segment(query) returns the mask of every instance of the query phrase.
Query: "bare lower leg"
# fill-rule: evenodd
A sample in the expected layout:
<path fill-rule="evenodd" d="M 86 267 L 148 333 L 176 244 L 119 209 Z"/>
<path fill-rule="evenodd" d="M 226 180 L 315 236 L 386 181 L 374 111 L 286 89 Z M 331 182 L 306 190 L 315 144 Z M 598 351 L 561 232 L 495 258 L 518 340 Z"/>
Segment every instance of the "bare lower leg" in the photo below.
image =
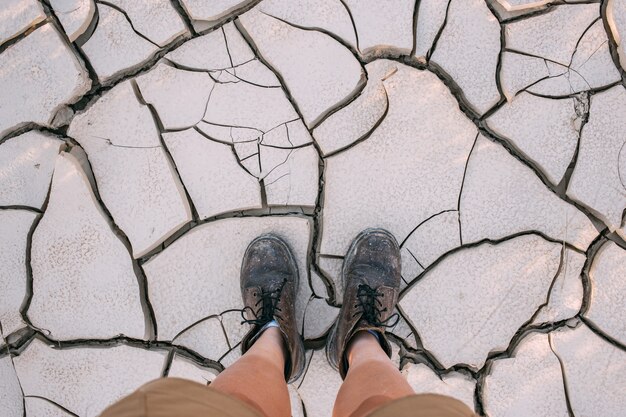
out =
<path fill-rule="evenodd" d="M 289 417 L 291 413 L 289 396 L 284 374 L 285 360 L 287 353 L 283 337 L 278 328 L 269 328 L 263 332 L 259 338 L 243 356 L 219 375 L 210 385 L 214 389 L 236 397 L 251 405 L 267 416 Z"/>
<path fill-rule="evenodd" d="M 338 393 L 333 412 L 333 417 L 356 417 L 365 416 L 375 409 L 392 400 L 414 394 L 414 391 L 380 346 L 375 336 L 366 332 L 359 332 L 351 340 L 347 350 L 347 357 L 349 366 L 347 375 Z"/>

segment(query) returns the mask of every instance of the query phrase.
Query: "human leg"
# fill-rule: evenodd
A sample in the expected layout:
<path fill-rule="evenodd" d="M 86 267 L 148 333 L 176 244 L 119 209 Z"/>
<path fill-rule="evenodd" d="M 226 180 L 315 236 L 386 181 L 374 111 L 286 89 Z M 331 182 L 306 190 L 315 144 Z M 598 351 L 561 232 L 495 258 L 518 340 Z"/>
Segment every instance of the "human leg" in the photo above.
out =
<path fill-rule="evenodd" d="M 289 248 L 283 240 L 267 234 L 256 239 L 247 248 L 241 267 L 241 288 L 244 307 L 244 322 L 253 325 L 241 342 L 243 356 L 220 374 L 208 387 L 193 381 L 177 378 L 161 378 L 144 385 L 128 396 L 110 406 L 102 415 L 109 417 L 168 417 L 174 415 L 182 417 L 257 417 L 262 415 L 268 417 L 289 417 L 291 408 L 286 381 L 297 379 L 304 371 L 304 346 L 296 325 L 295 300 L 298 284 L 298 268 Z"/>
<path fill-rule="evenodd" d="M 353 415 L 365 415 L 371 410 L 397 398 L 415 393 L 390 360 L 391 347 L 385 335 L 385 329 L 391 325 L 394 319 L 393 311 L 398 297 L 400 282 L 400 252 L 398 243 L 389 232 L 379 229 L 370 229 L 359 234 L 353 242 L 345 258 L 342 273 L 344 284 L 344 300 L 338 319 L 330 333 L 327 343 L 327 356 L 331 365 L 339 369 L 344 382 L 338 394 L 333 413 L 335 417 L 347 417 Z"/>
<path fill-rule="evenodd" d="M 414 391 L 383 350 L 375 336 L 367 332 L 359 332 L 353 336 L 348 346 L 346 353 L 349 368 L 345 379 L 337 395 L 333 413 L 333 417 L 355 417 L 366 416 L 376 408 L 396 399 L 414 394 Z"/>
<path fill-rule="evenodd" d="M 241 288 L 244 307 L 245 322 L 252 324 L 252 328 L 244 337 L 241 343 L 243 355 L 238 361 L 221 373 L 211 385 L 215 389 L 237 397 L 261 410 L 267 416 L 287 417 L 291 414 L 286 380 L 295 380 L 304 371 L 304 347 L 296 326 L 295 299 L 299 282 L 297 264 L 287 244 L 276 236 L 266 235 L 257 238 L 249 245 L 244 255 L 241 270 Z M 266 327 L 273 324 L 277 327 Z"/>
<path fill-rule="evenodd" d="M 284 373 L 285 363 L 288 355 L 282 334 L 278 328 L 267 328 L 245 354 L 237 361 L 222 372 L 211 384 L 211 388 L 236 397 L 258 409 L 267 416 L 287 417 L 291 415 L 288 391 Z"/>
<path fill-rule="evenodd" d="M 398 243 L 390 233 L 380 229 L 369 229 L 357 235 L 345 257 L 342 272 L 344 287 L 343 304 L 337 320 L 328 337 L 326 348 L 329 363 L 339 370 L 344 382 L 339 391 L 333 413 L 334 417 L 476 417 L 470 409 L 460 401 L 447 396 L 431 394 L 415 394 L 411 387 L 391 361 L 391 347 L 385 335 L 385 329 L 394 325 L 394 310 L 398 298 L 400 282 L 400 251 Z"/>

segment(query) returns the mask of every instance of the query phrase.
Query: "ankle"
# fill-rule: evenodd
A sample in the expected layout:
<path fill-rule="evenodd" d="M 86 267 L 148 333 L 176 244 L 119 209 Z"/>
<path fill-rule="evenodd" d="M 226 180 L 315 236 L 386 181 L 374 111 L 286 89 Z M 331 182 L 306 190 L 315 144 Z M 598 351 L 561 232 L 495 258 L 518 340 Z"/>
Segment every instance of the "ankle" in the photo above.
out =
<path fill-rule="evenodd" d="M 249 350 L 253 353 L 259 353 L 267 357 L 275 359 L 277 363 L 281 363 L 284 364 L 289 356 L 284 337 L 279 327 L 267 327 L 257 338 Z"/>
<path fill-rule="evenodd" d="M 380 342 L 377 336 L 366 330 L 362 330 L 355 333 L 347 344 L 346 353 L 346 358 L 350 367 L 357 363 L 361 361 L 377 360 L 382 358 L 389 359 L 380 345 Z"/>

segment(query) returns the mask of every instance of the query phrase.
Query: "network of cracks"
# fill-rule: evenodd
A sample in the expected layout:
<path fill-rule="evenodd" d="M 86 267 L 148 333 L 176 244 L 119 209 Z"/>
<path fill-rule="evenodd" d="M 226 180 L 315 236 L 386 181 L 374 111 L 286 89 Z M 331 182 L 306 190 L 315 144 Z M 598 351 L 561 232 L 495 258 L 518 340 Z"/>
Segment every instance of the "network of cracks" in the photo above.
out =
<path fill-rule="evenodd" d="M 348 0 L 155 0 L 10 0 L 0 14 L 0 276 L 0 409 L 3 416 L 96 416 L 111 403 L 158 376 L 176 376 L 207 383 L 240 356 L 240 341 L 248 328 L 241 324 L 239 270 L 244 249 L 253 238 L 268 231 L 284 238 L 294 250 L 302 282 L 297 295 L 298 322 L 307 348 L 307 371 L 289 389 L 294 416 L 329 416 L 341 378 L 328 364 L 322 347 L 342 301 L 341 264 L 353 237 L 367 227 L 385 227 L 395 235 L 402 249 L 402 288 L 397 309 L 401 320 L 387 331 L 394 347 L 392 359 L 416 391 L 454 395 L 482 416 L 622 416 L 626 405 L 626 186 L 621 172 L 626 169 L 626 43 L 626 1 L 428 0 L 384 2 Z"/>

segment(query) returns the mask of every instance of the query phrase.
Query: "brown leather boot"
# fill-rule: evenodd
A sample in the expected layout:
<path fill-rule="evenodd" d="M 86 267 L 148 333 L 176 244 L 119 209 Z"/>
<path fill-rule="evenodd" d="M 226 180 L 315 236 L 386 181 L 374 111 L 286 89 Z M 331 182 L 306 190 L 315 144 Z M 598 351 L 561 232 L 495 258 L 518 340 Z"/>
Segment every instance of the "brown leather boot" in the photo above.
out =
<path fill-rule="evenodd" d="M 343 304 L 336 322 L 327 339 L 326 350 L 328 361 L 334 367 L 339 369 L 342 379 L 346 376 L 348 368 L 345 352 L 351 338 L 357 331 L 368 330 L 375 332 L 384 351 L 391 357 L 391 347 L 385 335 L 385 328 L 395 325 L 391 322 L 398 317 L 392 314 L 398 298 L 401 276 L 401 261 L 399 245 L 392 234 L 382 229 L 367 229 L 359 234 L 353 242 L 344 260 L 342 274 L 344 285 L 344 293 Z"/>
<path fill-rule="evenodd" d="M 303 372 L 305 365 L 304 345 L 297 328 L 295 309 L 296 296 L 299 282 L 298 269 L 296 262 L 287 244 L 281 239 L 273 235 L 262 235 L 253 240 L 249 245 L 244 255 L 241 270 L 241 288 L 244 305 L 243 313 L 246 322 L 253 325 L 252 329 L 245 335 L 242 341 L 242 353 L 246 352 L 252 345 L 265 325 L 275 319 L 283 335 L 290 357 L 286 360 L 285 369 L 285 379 L 290 382 L 298 378 Z"/>

